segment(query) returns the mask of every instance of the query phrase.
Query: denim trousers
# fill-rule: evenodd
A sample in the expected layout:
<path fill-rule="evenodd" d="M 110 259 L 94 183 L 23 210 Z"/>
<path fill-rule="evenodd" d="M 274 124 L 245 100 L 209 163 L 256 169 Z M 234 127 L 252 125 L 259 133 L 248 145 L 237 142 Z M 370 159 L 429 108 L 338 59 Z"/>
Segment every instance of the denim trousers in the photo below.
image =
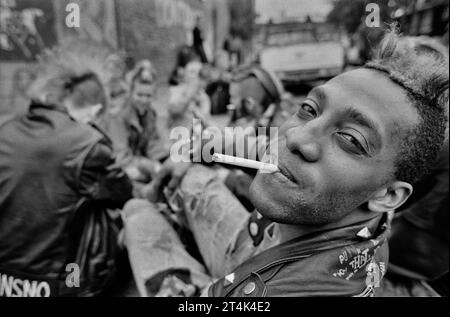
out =
<path fill-rule="evenodd" d="M 178 189 L 179 195 L 182 199 L 182 211 L 202 257 L 203 263 L 199 261 L 187 251 L 179 236 L 168 219 L 160 211 L 157 205 L 143 199 L 133 199 L 126 204 L 123 211 L 125 242 L 137 287 L 141 296 L 149 296 L 145 283 L 160 273 L 175 269 L 188 270 L 190 274 L 190 282 L 199 289 L 204 289 L 213 282 L 231 272 L 238 265 L 253 255 L 255 251 L 246 227 L 250 214 L 227 188 L 222 181 L 218 179 L 215 170 L 199 165 L 194 165 L 187 173 Z"/>

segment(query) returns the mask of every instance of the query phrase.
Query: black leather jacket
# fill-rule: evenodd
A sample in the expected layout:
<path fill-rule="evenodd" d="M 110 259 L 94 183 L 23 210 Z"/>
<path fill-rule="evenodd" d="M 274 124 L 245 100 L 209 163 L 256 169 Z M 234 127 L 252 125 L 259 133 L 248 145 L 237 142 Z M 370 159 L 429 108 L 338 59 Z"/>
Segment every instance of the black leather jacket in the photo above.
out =
<path fill-rule="evenodd" d="M 208 293 L 209 297 L 274 297 L 278 296 L 289 297 L 320 296 L 373 296 L 376 289 L 387 270 L 388 256 L 387 238 L 389 234 L 390 223 L 387 214 L 375 216 L 369 220 L 349 226 L 308 234 L 269 249 L 251 258 L 236 268 L 234 272 L 221 279 L 211 286 Z M 364 228 L 368 228 L 369 236 L 364 237 Z M 257 221 L 254 216 L 250 221 Z"/>
<path fill-rule="evenodd" d="M 62 107 L 33 103 L 27 114 L 5 120 L 0 125 L 0 275 L 4 285 L 0 285 L 0 296 L 37 296 L 92 295 L 99 292 L 114 271 L 114 258 L 116 254 L 118 225 L 117 215 L 107 211 L 106 208 L 120 208 L 131 196 L 132 189 L 130 181 L 122 170 L 115 165 L 110 142 L 105 135 L 95 128 L 75 122 Z M 75 263 L 80 269 L 80 287 L 68 287 L 66 281 L 67 275 L 73 271 L 66 271 L 68 263 Z"/>

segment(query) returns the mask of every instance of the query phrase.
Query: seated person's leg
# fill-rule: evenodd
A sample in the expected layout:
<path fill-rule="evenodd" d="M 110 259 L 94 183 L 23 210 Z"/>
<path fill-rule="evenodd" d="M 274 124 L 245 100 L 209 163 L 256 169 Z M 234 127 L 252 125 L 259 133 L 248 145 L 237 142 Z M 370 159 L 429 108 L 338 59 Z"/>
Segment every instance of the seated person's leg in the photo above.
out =
<path fill-rule="evenodd" d="M 185 205 L 185 210 L 187 221 L 196 241 L 201 254 L 211 276 L 218 278 L 222 277 L 234 269 L 235 265 L 243 259 L 251 255 L 253 248 L 239 248 L 239 254 L 236 253 L 230 254 L 235 248 L 235 243 L 240 232 L 245 229 L 250 215 L 248 211 L 242 206 L 236 198 L 218 178 L 215 171 L 211 169 L 200 165 L 196 165 L 191 168 L 183 179 L 180 188 Z"/>
<path fill-rule="evenodd" d="M 181 291 L 184 295 L 193 296 L 193 284 L 199 291 L 212 281 L 206 274 L 203 266 L 186 252 L 182 243 L 174 230 L 155 205 L 145 200 L 133 199 L 126 204 L 123 211 L 123 216 L 125 231 L 125 243 L 127 247 L 133 274 L 139 291 L 142 296 L 163 296 L 174 295 L 170 290 Z"/>

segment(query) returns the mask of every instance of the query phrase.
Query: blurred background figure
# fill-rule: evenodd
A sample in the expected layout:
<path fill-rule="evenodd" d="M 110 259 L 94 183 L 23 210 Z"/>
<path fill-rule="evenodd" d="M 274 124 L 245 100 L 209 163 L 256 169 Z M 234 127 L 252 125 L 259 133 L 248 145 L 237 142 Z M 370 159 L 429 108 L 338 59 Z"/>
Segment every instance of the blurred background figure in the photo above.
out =
<path fill-rule="evenodd" d="M 197 17 L 196 22 L 196 24 L 192 32 L 193 38 L 193 46 L 202 63 L 208 63 L 208 59 L 205 52 L 204 47 L 203 41 L 204 41 L 203 37 L 202 24 L 202 19 L 201 17 Z"/>
<path fill-rule="evenodd" d="M 250 127 L 271 127 L 277 113 L 280 109 L 280 103 L 285 90 L 278 78 L 266 70 L 258 66 L 242 67 L 236 70 L 232 79 L 229 90 L 231 103 L 228 109 L 230 113 L 230 120 L 229 125 L 233 126 Z"/>
<path fill-rule="evenodd" d="M 116 78 L 109 82 L 111 97 L 110 109 L 101 119 L 99 123 L 112 140 L 118 159 L 130 178 L 135 181 L 148 181 L 153 170 L 157 168 L 159 160 L 168 157 L 168 145 L 161 140 L 157 124 L 157 114 L 153 106 L 156 92 L 156 72 L 150 60 L 142 60 L 136 64 L 134 68 L 126 74 L 126 79 Z"/>
<path fill-rule="evenodd" d="M 156 72 L 152 63 L 148 60 L 141 60 L 127 76 L 131 91 L 131 106 L 127 115 L 130 132 L 129 139 L 129 145 L 134 156 L 140 156 L 157 160 L 165 157 L 166 153 L 161 153 L 160 142 L 160 137 L 157 125 L 157 114 L 154 108 L 154 104 L 156 96 Z"/>
<path fill-rule="evenodd" d="M 106 111 L 113 114 L 118 112 L 125 107 L 129 93 L 129 85 L 125 82 L 124 78 L 126 70 L 126 66 L 123 57 L 118 52 L 113 52 L 106 58 L 105 65 L 105 72 L 108 74 L 107 91 L 109 95 L 109 102 Z"/>
<path fill-rule="evenodd" d="M 108 56 L 105 62 L 105 70 L 108 74 L 108 75 L 111 80 L 124 78 L 126 71 L 126 66 L 123 55 L 117 52 L 114 52 Z"/>
<path fill-rule="evenodd" d="M 128 102 L 130 94 L 130 87 L 127 83 L 123 78 L 112 78 L 107 84 L 109 95 L 109 103 L 107 109 L 108 112 L 114 115 L 116 114 L 125 108 Z"/>
<path fill-rule="evenodd" d="M 232 76 L 230 69 L 230 65 L 229 56 L 227 52 L 223 50 L 217 52 L 214 65 L 214 68 L 212 68 L 206 89 L 206 92 L 210 98 L 211 102 L 211 114 L 225 114 L 227 111 L 227 105 L 230 103 L 229 86 Z"/>
<path fill-rule="evenodd" d="M 210 122 L 211 102 L 205 91 L 206 84 L 204 76 L 202 72 L 203 65 L 201 59 L 192 47 L 188 46 L 182 46 L 178 53 L 176 65 L 172 73 L 170 80 L 168 108 L 169 117 L 168 120 L 168 127 L 171 128 L 179 126 L 190 127 L 192 124 L 192 118 L 198 118 L 205 122 Z"/>

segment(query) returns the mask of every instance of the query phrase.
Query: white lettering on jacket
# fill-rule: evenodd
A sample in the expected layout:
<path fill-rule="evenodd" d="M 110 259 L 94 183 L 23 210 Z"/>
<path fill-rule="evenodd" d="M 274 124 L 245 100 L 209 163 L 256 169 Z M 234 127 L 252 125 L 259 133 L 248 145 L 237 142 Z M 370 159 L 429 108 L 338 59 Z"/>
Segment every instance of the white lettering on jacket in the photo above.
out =
<path fill-rule="evenodd" d="M 50 286 L 47 282 L 43 281 L 36 281 L 24 279 L 17 278 L 13 276 L 9 276 L 5 274 L 0 274 L 0 297 L 50 297 L 51 291 Z"/>

